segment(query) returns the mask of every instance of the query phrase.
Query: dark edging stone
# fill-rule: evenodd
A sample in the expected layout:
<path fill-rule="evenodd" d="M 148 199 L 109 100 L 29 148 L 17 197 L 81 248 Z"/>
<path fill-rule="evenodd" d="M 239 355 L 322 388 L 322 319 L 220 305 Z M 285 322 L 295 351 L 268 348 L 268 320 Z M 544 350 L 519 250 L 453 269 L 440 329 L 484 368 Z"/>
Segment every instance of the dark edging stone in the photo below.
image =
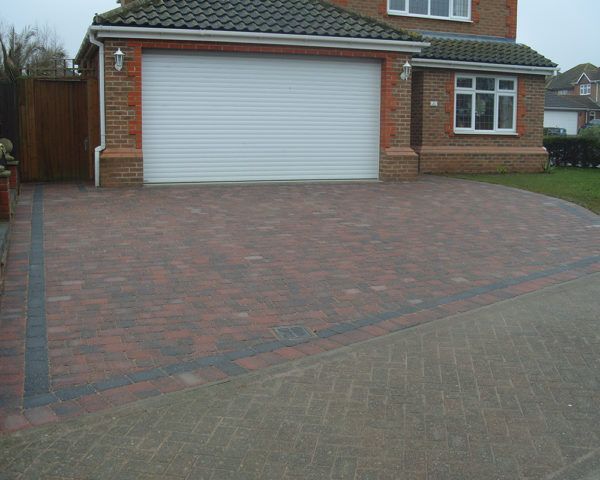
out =
<path fill-rule="evenodd" d="M 8 252 L 9 242 L 10 222 L 2 222 L 0 225 L 0 292 L 4 282 L 4 276 L 6 263 Z"/>
<path fill-rule="evenodd" d="M 36 185 L 34 191 L 31 224 L 31 244 L 29 258 L 29 275 L 27 305 L 27 316 L 25 346 L 25 369 L 24 398 L 41 396 L 49 392 L 49 374 L 48 351 L 45 300 L 45 268 L 43 218 L 43 185 Z M 69 395 L 68 390 L 65 395 Z"/>

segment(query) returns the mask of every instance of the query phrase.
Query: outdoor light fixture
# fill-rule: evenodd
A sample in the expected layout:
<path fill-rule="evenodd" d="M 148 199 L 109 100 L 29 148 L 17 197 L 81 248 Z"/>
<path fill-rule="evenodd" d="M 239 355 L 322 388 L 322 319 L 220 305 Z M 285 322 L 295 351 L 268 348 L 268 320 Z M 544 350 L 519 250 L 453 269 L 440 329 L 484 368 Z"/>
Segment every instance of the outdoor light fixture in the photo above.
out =
<path fill-rule="evenodd" d="M 115 68 L 117 71 L 121 71 L 123 67 L 125 54 L 122 52 L 120 48 L 114 53 L 115 63 Z"/>
<path fill-rule="evenodd" d="M 403 66 L 403 71 L 400 77 L 401 79 L 405 81 L 409 79 L 411 74 L 411 71 L 412 67 L 408 61 L 406 61 L 406 62 Z"/>

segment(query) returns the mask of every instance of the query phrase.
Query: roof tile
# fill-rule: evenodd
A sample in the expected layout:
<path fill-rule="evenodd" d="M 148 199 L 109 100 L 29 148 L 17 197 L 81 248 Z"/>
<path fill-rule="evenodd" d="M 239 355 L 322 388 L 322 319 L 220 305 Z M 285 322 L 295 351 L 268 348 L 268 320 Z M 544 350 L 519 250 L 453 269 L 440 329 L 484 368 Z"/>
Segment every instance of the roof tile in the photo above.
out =
<path fill-rule="evenodd" d="M 397 41 L 419 41 L 422 37 L 416 33 L 391 27 L 383 23 L 361 16 L 320 0 L 227 0 L 139 0 L 125 7 L 118 8 L 104 14 L 97 15 L 93 22 L 97 25 L 177 28 L 282 34 L 312 35 Z"/>
<path fill-rule="evenodd" d="M 524 66 L 543 67 L 553 67 L 557 65 L 526 45 L 505 41 L 493 41 L 458 39 L 430 38 L 426 37 L 425 40 L 431 43 L 431 46 L 424 48 L 422 52 L 416 56 L 417 58 L 443 60 Z"/>
<path fill-rule="evenodd" d="M 432 45 L 425 48 L 417 58 L 527 66 L 552 67 L 556 65 L 527 46 L 506 41 L 453 39 L 425 37 L 418 33 L 396 28 L 375 20 L 358 15 L 321 0 L 137 0 L 128 5 L 94 17 L 94 24 L 99 25 L 191 29 L 307 35 L 399 41 L 429 41 Z"/>
<path fill-rule="evenodd" d="M 594 102 L 587 96 L 559 95 L 547 92 L 545 98 L 545 109 L 563 109 L 583 111 L 600 110 L 600 106 Z"/>

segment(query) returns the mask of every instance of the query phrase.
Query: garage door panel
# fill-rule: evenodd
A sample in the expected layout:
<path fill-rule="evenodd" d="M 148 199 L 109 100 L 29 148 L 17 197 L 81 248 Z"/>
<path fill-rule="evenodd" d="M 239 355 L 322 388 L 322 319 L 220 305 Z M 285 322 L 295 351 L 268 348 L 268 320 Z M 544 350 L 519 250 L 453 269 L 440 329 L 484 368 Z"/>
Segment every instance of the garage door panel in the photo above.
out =
<path fill-rule="evenodd" d="M 547 128 L 552 127 L 565 128 L 568 135 L 576 135 L 578 130 L 578 112 L 562 111 L 558 111 L 546 110 L 544 114 L 544 127 Z"/>
<path fill-rule="evenodd" d="M 143 54 L 143 118 L 144 178 L 147 183 L 178 182 L 327 179 L 357 179 L 378 177 L 380 102 L 380 66 L 379 62 L 350 59 L 256 55 L 177 53 L 157 51 Z"/>

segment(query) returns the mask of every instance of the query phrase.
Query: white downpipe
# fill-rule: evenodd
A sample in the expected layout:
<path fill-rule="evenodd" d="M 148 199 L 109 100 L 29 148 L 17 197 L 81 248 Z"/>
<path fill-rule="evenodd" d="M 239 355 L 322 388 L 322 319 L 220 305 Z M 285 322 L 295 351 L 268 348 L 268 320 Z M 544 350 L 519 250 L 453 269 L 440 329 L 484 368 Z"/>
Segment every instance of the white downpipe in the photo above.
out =
<path fill-rule="evenodd" d="M 104 43 L 97 40 L 91 28 L 89 31 L 89 42 L 99 47 L 99 92 L 100 114 L 100 132 L 101 142 L 99 146 L 95 148 L 94 175 L 96 188 L 100 186 L 100 153 L 106 149 L 106 129 L 105 106 L 105 74 Z"/>

